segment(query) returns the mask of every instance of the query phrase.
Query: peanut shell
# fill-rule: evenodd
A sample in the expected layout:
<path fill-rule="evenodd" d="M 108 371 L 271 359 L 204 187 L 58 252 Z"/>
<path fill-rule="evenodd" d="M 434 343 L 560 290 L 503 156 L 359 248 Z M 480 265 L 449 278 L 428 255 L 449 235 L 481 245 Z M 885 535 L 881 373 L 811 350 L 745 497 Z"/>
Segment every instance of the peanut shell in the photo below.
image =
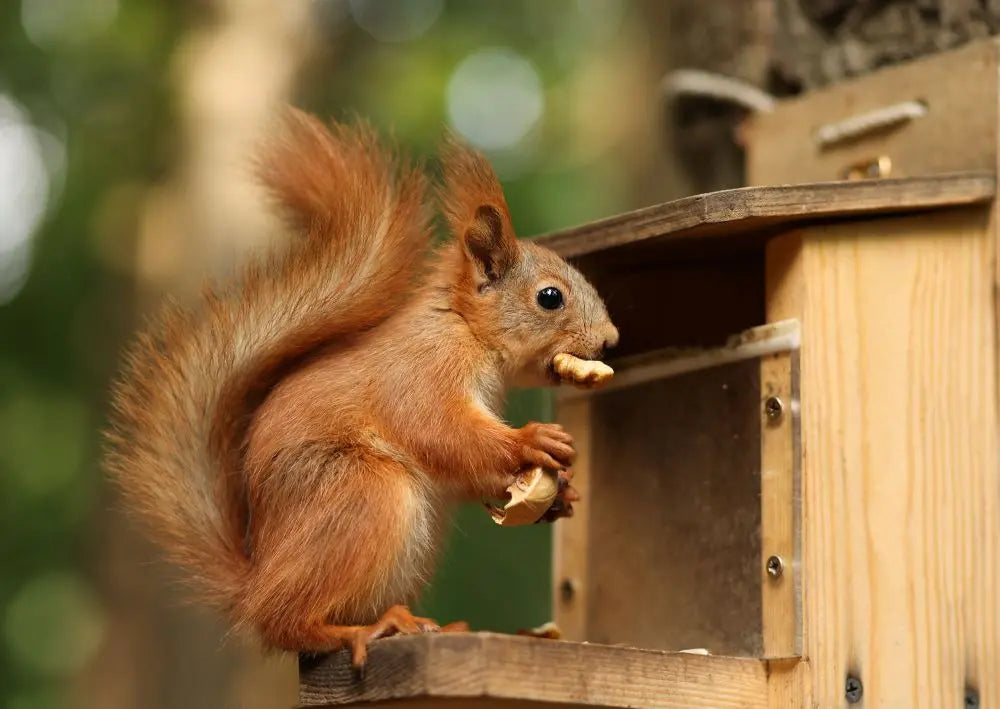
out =
<path fill-rule="evenodd" d="M 538 521 L 550 507 L 558 494 L 558 477 L 556 473 L 539 467 L 535 467 L 519 475 L 514 484 L 508 488 L 511 498 L 502 508 L 489 504 L 485 504 L 487 510 L 496 524 L 506 527 L 529 525 Z"/>

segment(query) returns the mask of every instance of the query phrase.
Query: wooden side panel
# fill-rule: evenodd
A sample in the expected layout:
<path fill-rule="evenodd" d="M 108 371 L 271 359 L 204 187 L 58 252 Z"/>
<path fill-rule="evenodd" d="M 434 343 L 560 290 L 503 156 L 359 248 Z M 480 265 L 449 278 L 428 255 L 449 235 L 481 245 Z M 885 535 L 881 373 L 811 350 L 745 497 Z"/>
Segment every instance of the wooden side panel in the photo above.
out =
<path fill-rule="evenodd" d="M 1000 484 L 998 480 L 996 345 L 992 248 L 985 209 L 813 227 L 792 238 L 783 262 L 784 274 L 774 272 L 775 318 L 799 317 L 802 325 L 801 380 L 804 508 L 803 513 L 804 639 L 816 706 L 842 706 L 847 673 L 863 681 L 865 706 L 928 708 L 962 706 L 965 687 L 975 687 L 983 707 L 1000 706 Z"/>

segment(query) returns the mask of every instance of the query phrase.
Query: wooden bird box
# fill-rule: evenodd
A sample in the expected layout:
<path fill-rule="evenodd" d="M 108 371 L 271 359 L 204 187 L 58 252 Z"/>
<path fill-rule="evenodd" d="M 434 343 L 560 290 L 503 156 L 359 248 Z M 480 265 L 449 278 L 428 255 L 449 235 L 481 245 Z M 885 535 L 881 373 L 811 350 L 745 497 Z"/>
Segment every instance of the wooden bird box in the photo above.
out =
<path fill-rule="evenodd" d="M 393 638 L 372 645 L 366 678 L 355 679 L 343 654 L 303 663 L 301 704 L 312 707 L 364 702 L 462 706 L 751 707 L 838 707 L 851 703 L 894 708 L 1000 706 L 1000 470 L 998 466 L 998 355 L 996 167 L 998 156 L 998 43 L 987 41 L 785 102 L 748 125 L 748 188 L 688 197 L 538 239 L 579 265 L 605 297 L 621 335 L 614 384 L 598 392 L 567 391 L 558 397 L 558 417 L 577 441 L 576 483 L 585 497 L 573 519 L 555 525 L 554 616 L 567 641 L 475 634 Z M 926 110 L 831 142 L 816 137 L 846 133 L 883 107 L 916 101 Z M 882 177 L 844 180 L 875 168 Z M 707 655 L 679 651 L 705 647 Z"/>

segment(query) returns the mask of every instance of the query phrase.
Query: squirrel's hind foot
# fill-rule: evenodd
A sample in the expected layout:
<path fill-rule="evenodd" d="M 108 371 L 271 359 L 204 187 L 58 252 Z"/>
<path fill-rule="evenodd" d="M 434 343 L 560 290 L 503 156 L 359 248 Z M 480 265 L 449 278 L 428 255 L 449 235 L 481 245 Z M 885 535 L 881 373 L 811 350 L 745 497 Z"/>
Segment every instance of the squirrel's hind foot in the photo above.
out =
<path fill-rule="evenodd" d="M 467 632 L 469 628 L 466 622 L 455 622 L 442 627 L 429 618 L 414 616 L 406 606 L 396 605 L 389 608 L 378 621 L 370 625 L 347 628 L 349 637 L 344 637 L 345 645 L 350 645 L 352 656 L 352 665 L 358 673 L 363 673 L 365 663 L 367 659 L 367 648 L 369 643 L 377 639 L 394 635 L 404 635 L 439 632 Z"/>

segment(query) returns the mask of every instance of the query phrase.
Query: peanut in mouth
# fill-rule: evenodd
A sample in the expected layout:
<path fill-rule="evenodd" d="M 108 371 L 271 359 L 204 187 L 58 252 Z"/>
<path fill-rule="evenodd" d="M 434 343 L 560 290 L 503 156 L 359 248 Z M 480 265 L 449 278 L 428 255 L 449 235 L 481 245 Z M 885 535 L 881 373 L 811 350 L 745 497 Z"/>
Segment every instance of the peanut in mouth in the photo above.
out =
<path fill-rule="evenodd" d="M 552 367 L 554 372 L 558 375 L 561 381 L 571 383 L 582 388 L 595 388 L 604 384 L 613 377 L 614 371 L 611 367 L 600 361 L 583 359 L 567 353 L 559 353 L 553 359 Z"/>

